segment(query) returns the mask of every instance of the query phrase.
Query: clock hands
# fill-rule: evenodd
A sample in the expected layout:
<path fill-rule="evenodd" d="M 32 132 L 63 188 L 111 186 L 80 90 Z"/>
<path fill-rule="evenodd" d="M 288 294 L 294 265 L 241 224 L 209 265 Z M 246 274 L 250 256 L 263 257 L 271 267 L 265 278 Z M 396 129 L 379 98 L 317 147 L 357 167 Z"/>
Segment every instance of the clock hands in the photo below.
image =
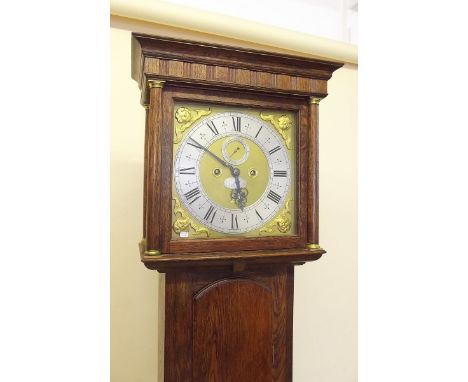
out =
<path fill-rule="evenodd" d="M 205 151 L 209 154 L 219 162 L 230 169 L 232 175 L 233 170 L 233 166 L 232 166 L 228 163 L 219 157 L 211 151 L 199 143 L 191 137 L 188 138 L 195 144 L 192 144 L 192 145 Z"/>
<path fill-rule="evenodd" d="M 233 168 L 233 170 L 231 170 L 231 174 L 233 175 L 235 179 L 236 189 L 235 191 L 231 192 L 231 196 L 236 202 L 241 211 L 244 209 L 246 200 L 246 193 L 245 191 L 241 189 L 239 180 L 240 170 L 237 168 Z"/>
<path fill-rule="evenodd" d="M 239 180 L 240 170 L 222 159 L 215 154 L 214 153 L 191 137 L 188 138 L 194 143 L 188 143 L 196 147 L 203 150 L 209 154 L 224 166 L 229 168 L 230 171 L 235 180 L 236 188 L 231 194 L 231 197 L 235 200 L 238 207 L 243 211 L 246 201 L 246 192 L 241 189 Z"/>
<path fill-rule="evenodd" d="M 239 146 L 237 147 L 236 148 L 232 153 L 230 156 L 231 157 L 240 150 L 240 147 Z"/>

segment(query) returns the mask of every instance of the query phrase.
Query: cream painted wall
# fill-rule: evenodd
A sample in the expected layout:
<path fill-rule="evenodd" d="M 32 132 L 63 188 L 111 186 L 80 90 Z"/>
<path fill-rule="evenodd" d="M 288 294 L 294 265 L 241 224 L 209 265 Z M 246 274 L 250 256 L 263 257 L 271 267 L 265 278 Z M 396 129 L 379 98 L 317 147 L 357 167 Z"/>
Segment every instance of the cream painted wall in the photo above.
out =
<path fill-rule="evenodd" d="M 357 382 L 357 271 L 356 192 L 357 66 L 347 65 L 335 73 L 329 84 L 329 96 L 320 103 L 320 204 L 321 245 L 329 252 L 318 261 L 296 268 L 294 334 L 294 382 Z M 158 276 L 156 272 L 149 271 L 140 263 L 137 244 L 141 237 L 142 221 L 144 110 L 139 104 L 139 88 L 130 77 L 130 31 L 111 27 L 111 264 L 111 382 L 157 382 L 157 335 Z"/>
<path fill-rule="evenodd" d="M 139 260 L 138 244 L 142 234 L 143 157 L 143 152 L 145 117 L 144 109 L 139 104 L 139 90 L 137 84 L 130 77 L 130 32 L 111 28 L 111 174 L 110 184 L 111 188 L 111 247 L 111 294 L 110 298 L 111 308 L 111 382 L 152 382 L 156 381 L 157 327 L 157 273 L 147 270 Z"/>
<path fill-rule="evenodd" d="M 329 83 L 329 96 L 320 102 L 319 168 L 320 174 L 320 244 L 327 252 L 320 260 L 296 268 L 295 279 L 293 369 L 295 382 L 357 382 L 357 66 L 347 65 L 334 73 Z"/>

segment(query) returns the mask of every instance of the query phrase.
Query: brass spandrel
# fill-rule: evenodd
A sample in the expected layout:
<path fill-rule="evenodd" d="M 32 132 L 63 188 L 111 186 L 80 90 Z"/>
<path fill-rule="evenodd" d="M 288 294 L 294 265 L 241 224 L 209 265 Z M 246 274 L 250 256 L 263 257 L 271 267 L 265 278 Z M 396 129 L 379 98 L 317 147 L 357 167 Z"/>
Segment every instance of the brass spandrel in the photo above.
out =
<path fill-rule="evenodd" d="M 285 115 L 276 116 L 272 114 L 266 115 L 260 112 L 260 117 L 264 120 L 270 122 L 283 139 L 287 148 L 291 150 L 292 146 L 291 145 L 291 129 L 293 125 L 293 122 L 289 116 Z"/>
<path fill-rule="evenodd" d="M 286 203 L 284 209 L 268 224 L 262 228 L 261 228 L 259 232 L 261 236 L 264 233 L 272 234 L 276 230 L 284 234 L 289 232 L 292 226 L 291 213 L 291 209 L 292 199 L 288 199 Z"/>
<path fill-rule="evenodd" d="M 173 198 L 174 204 L 173 212 L 176 219 L 173 224 L 173 229 L 175 233 L 179 235 L 184 232 L 190 233 L 193 235 L 201 235 L 203 234 L 209 237 L 209 232 L 206 228 L 200 227 L 196 224 L 192 220 L 181 206 L 180 202 L 177 198 Z"/>
<path fill-rule="evenodd" d="M 211 114 L 211 110 L 196 109 L 192 109 L 185 107 L 180 107 L 176 110 L 175 117 L 178 123 L 175 127 L 174 131 L 175 133 L 174 140 L 174 144 L 179 143 L 182 139 L 186 130 L 195 122 L 204 116 Z"/>

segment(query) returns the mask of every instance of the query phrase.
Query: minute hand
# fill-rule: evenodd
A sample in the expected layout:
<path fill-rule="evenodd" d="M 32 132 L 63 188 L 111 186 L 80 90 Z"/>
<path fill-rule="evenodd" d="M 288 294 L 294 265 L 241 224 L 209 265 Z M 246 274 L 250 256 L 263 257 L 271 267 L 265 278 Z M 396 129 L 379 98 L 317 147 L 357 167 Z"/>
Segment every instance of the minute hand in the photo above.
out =
<path fill-rule="evenodd" d="M 234 167 L 227 162 L 222 159 L 215 154 L 211 151 L 202 145 L 191 137 L 189 139 L 195 144 L 193 145 L 205 151 L 209 154 L 219 162 L 230 169 L 231 174 L 234 176 L 235 171 Z"/>

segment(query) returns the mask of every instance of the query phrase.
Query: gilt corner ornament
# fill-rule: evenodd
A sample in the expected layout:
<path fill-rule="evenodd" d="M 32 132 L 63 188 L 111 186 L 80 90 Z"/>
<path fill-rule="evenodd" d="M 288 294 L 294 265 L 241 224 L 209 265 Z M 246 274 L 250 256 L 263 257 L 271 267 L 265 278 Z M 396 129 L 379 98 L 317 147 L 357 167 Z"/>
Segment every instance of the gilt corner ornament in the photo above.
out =
<path fill-rule="evenodd" d="M 209 232 L 207 229 L 200 227 L 193 222 L 189 217 L 186 212 L 182 209 L 179 201 L 177 198 L 173 198 L 174 203 L 174 207 L 173 212 L 176 219 L 173 224 L 173 231 L 179 235 L 184 232 L 187 233 L 192 229 L 192 235 L 206 235 L 206 237 L 209 237 Z"/>
<path fill-rule="evenodd" d="M 291 138 L 290 134 L 292 126 L 293 126 L 293 122 L 289 116 L 283 115 L 276 117 L 273 115 L 266 115 L 260 112 L 260 116 L 263 120 L 268 121 L 272 124 L 283 139 L 287 148 L 291 151 Z"/>
<path fill-rule="evenodd" d="M 176 111 L 175 118 L 179 125 L 175 126 L 175 131 L 174 144 L 178 143 L 182 140 L 184 132 L 196 121 L 202 117 L 211 114 L 211 110 L 203 110 L 199 109 L 195 110 L 184 107 L 179 107 Z"/>
<path fill-rule="evenodd" d="M 292 226 L 291 215 L 291 207 L 292 201 L 290 198 L 286 203 L 284 208 L 278 216 L 270 223 L 264 227 L 260 229 L 259 234 L 261 235 L 264 233 L 270 234 L 274 232 L 275 229 L 279 232 L 284 234 L 289 232 Z"/>

